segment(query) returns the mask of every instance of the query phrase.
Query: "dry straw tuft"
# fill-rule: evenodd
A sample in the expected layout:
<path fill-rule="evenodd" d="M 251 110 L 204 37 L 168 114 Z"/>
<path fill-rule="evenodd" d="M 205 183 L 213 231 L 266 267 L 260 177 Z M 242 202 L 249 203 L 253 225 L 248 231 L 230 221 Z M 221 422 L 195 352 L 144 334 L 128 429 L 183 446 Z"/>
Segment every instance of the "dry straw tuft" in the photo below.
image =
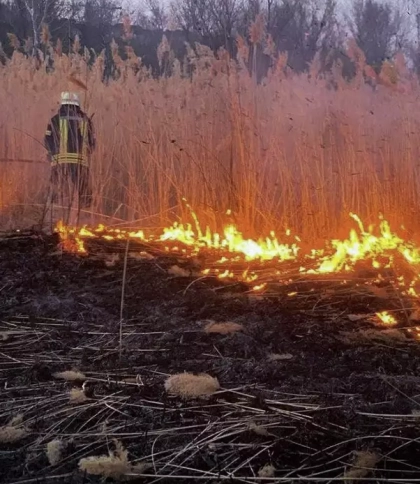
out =
<path fill-rule="evenodd" d="M 50 465 L 54 466 L 56 465 L 61 461 L 63 448 L 63 443 L 60 439 L 55 439 L 47 443 L 46 455 L 50 464 Z"/>
<path fill-rule="evenodd" d="M 115 452 L 110 451 L 108 455 L 93 456 L 86 458 L 82 458 L 79 462 L 79 469 L 87 474 L 99 476 L 106 478 L 121 479 L 129 476 L 127 474 L 134 475 L 142 474 L 150 465 L 146 463 L 131 464 L 128 458 L 128 451 L 125 450 L 121 442 L 114 440 Z"/>
<path fill-rule="evenodd" d="M 269 361 L 273 362 L 276 361 L 284 361 L 293 359 L 293 355 L 288 353 L 276 354 L 278 353 L 269 353 L 267 357 Z"/>
<path fill-rule="evenodd" d="M 275 476 L 275 471 L 276 471 L 275 467 L 269 464 L 265 464 L 258 472 L 258 476 L 262 478 L 271 478 Z"/>
<path fill-rule="evenodd" d="M 369 451 L 361 451 L 355 453 L 355 458 L 350 468 L 345 472 L 344 477 L 348 479 L 361 479 L 366 477 L 371 472 L 372 472 L 380 460 L 381 459 L 379 455 L 373 452 Z"/>
<path fill-rule="evenodd" d="M 189 373 L 181 373 L 170 376 L 166 381 L 164 385 L 167 392 L 173 395 L 178 396 L 184 399 L 196 398 L 213 394 L 220 389 L 220 385 L 217 379 L 209 375 L 204 373 L 196 375 Z"/>
<path fill-rule="evenodd" d="M 69 400 L 71 404 L 77 404 L 84 403 L 90 399 L 85 395 L 85 394 L 83 390 L 78 388 L 72 388 L 70 391 L 69 396 Z"/>
<path fill-rule="evenodd" d="M 5 341 L 9 340 L 10 336 L 11 333 L 8 331 L 4 331 L 0 332 L 0 340 Z"/>
<path fill-rule="evenodd" d="M 86 376 L 82 373 L 78 371 L 69 370 L 67 371 L 53 373 L 53 377 L 57 379 L 62 379 L 68 381 L 82 381 L 86 380 Z"/>
<path fill-rule="evenodd" d="M 25 428 L 21 428 L 12 426 L 4 426 L 0 428 L 0 443 L 13 443 L 21 440 L 26 437 L 29 433 Z"/>
<path fill-rule="evenodd" d="M 239 332 L 244 330 L 244 327 L 240 324 L 233 322 L 226 322 L 220 323 L 214 322 L 210 322 L 205 326 L 204 331 L 209 334 L 213 333 L 225 335 L 234 333 Z"/>
<path fill-rule="evenodd" d="M 250 431 L 254 432 L 257 435 L 266 437 L 273 436 L 275 435 L 267 431 L 268 430 L 264 427 L 255 423 L 256 422 L 251 422 L 248 427 Z"/>
<path fill-rule="evenodd" d="M 17 427 L 23 423 L 23 414 L 19 414 L 12 418 L 8 425 L 11 426 Z"/>
<path fill-rule="evenodd" d="M 14 417 L 13 417 L 11 421 L 7 425 L 0 427 L 0 443 L 14 443 L 19 441 L 29 435 L 29 430 L 21 425 L 23 420 L 23 415 L 20 414 Z"/>
<path fill-rule="evenodd" d="M 101 476 L 105 478 L 112 478 L 119 479 L 131 471 L 131 466 L 128 460 L 128 451 L 124 449 L 121 443 L 115 440 L 116 449 L 114 453 L 110 451 L 109 455 L 93 456 L 86 458 L 82 458 L 79 462 L 79 469 L 87 474 Z"/>

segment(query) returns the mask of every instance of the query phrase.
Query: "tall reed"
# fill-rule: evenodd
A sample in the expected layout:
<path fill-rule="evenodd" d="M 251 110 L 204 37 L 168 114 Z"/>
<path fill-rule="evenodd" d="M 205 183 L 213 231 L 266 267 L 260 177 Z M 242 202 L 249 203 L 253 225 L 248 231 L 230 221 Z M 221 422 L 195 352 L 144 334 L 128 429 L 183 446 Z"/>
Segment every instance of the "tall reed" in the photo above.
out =
<path fill-rule="evenodd" d="M 338 236 L 350 226 L 349 211 L 355 212 L 368 221 L 376 221 L 380 212 L 392 222 L 414 231 L 419 227 L 417 212 L 420 202 L 419 181 L 419 138 L 420 112 L 416 105 L 420 90 L 418 80 L 408 73 L 400 56 L 394 64 L 386 64 L 378 77 L 365 65 L 363 55 L 352 45 L 357 74 L 351 82 L 344 82 L 339 64 L 328 74 L 321 74 L 315 60 L 308 74 L 294 75 L 287 71 L 285 57 L 281 55 L 261 84 L 245 66 L 245 54 L 255 63 L 255 45 L 249 46 L 242 39 L 237 60 L 232 60 L 223 50 L 216 56 L 203 46 L 188 50 L 188 71 L 171 55 L 167 41 L 160 46 L 160 56 L 166 64 L 161 77 L 154 79 L 129 48 L 123 61 L 114 47 L 113 54 L 119 75 L 103 83 L 104 58 L 87 52 L 64 55 L 59 48 L 47 47 L 55 68 L 47 73 L 46 64 L 18 52 L 0 69 L 0 157 L 1 161 L 0 194 L 1 223 L 20 226 L 37 217 L 36 206 L 42 204 L 48 187 L 49 170 L 42 141 L 47 122 L 58 107 L 60 90 L 79 90 L 73 79 L 86 83 L 87 91 L 81 94 L 85 108 L 94 118 L 98 146 L 92 162 L 95 197 L 92 212 L 105 220 L 126 221 L 141 227 L 163 227 L 176 220 L 191 221 L 185 198 L 204 224 L 219 229 L 226 220 L 225 211 L 232 209 L 231 217 L 247 235 L 263 235 L 274 229 L 280 232 L 287 227 L 307 240 Z M 38 164 L 18 160 L 36 160 Z"/>

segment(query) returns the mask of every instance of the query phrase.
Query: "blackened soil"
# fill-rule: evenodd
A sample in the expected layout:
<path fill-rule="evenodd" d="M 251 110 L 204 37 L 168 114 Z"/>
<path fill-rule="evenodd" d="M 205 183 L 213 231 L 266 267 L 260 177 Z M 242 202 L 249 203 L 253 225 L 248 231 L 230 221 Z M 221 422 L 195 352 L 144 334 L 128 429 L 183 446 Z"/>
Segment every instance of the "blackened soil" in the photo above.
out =
<path fill-rule="evenodd" d="M 270 464 L 276 470 L 267 477 L 283 478 L 282 482 L 328 482 L 352 472 L 369 483 L 392 478 L 397 482 L 410 482 L 420 476 L 420 378 L 419 373 L 420 349 L 415 330 L 402 322 L 397 329 L 383 329 L 368 319 L 350 321 L 347 315 L 369 311 L 386 301 L 366 302 L 349 295 L 344 306 L 325 299 L 325 291 L 316 306 L 302 297 L 301 305 L 287 303 L 287 297 L 251 298 L 241 284 L 227 287 L 213 280 L 176 276 L 167 271 L 175 265 L 188 267 L 189 262 L 166 256 L 129 258 L 123 285 L 124 260 L 114 260 L 106 247 L 83 257 L 59 252 L 54 236 L 22 235 L 0 240 L 0 426 L 20 415 L 17 428 L 26 428 L 27 436 L 13 443 L 0 443 L 0 481 L 11 483 L 64 483 L 101 482 L 101 478 L 83 473 L 78 467 L 80 458 L 107 453 L 115 448 L 113 438 L 125 445 L 131 463 L 148 463 L 139 482 L 157 482 L 157 475 L 165 482 L 258 482 L 263 467 Z M 169 375 L 180 372 L 207 373 L 218 379 L 222 390 L 208 398 L 184 401 L 165 392 L 164 382 Z M 208 321 L 240 323 L 244 330 L 233 334 L 208 334 L 203 330 Z M 51 466 L 45 452 L 47 443 L 55 439 L 62 440 L 61 461 Z M 87 376 L 87 383 L 57 380 L 55 372 L 75 369 Z M 77 388 L 89 399 L 78 404 L 70 401 L 70 390 Z M 317 292 L 317 281 L 310 283 Z"/>

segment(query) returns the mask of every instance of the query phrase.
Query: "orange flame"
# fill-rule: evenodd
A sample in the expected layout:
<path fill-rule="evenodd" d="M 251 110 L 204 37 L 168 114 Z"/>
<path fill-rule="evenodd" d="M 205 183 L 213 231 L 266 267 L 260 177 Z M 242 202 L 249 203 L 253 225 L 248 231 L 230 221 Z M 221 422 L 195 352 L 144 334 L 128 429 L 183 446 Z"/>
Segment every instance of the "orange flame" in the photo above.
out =
<path fill-rule="evenodd" d="M 375 313 L 376 315 L 382 323 L 388 326 L 392 326 L 397 324 L 397 321 L 394 316 L 390 314 L 386 311 L 382 311 L 382 312 Z"/>
<path fill-rule="evenodd" d="M 372 264 L 372 268 L 378 269 L 384 266 L 377 260 L 378 256 L 383 256 L 386 252 L 393 251 L 397 251 L 405 258 L 407 262 L 413 265 L 420 265 L 420 251 L 413 244 L 406 242 L 391 231 L 390 227 L 387 221 L 381 219 L 380 226 L 380 234 L 376 236 L 372 234 L 373 229 L 371 226 L 367 232 L 360 219 L 357 215 L 351 213 L 350 215 L 358 224 L 360 231 L 359 235 L 353 228 L 350 232 L 349 238 L 343 241 L 333 240 L 332 245 L 335 249 L 335 253 L 331 256 L 325 257 L 319 267 L 317 272 L 324 273 L 338 272 L 342 270 L 348 271 L 352 269 L 356 262 L 363 260 L 371 260 Z"/>
<path fill-rule="evenodd" d="M 391 230 L 389 223 L 381 217 L 379 227 L 375 234 L 373 225 L 366 229 L 358 216 L 350 212 L 350 217 L 356 222 L 358 229 L 350 229 L 349 238 L 342 240 L 333 240 L 320 249 L 312 248 L 307 254 L 302 250 L 300 238 L 292 235 L 287 229 L 281 242 L 273 231 L 266 238 L 248 239 L 232 224 L 225 226 L 222 233 L 212 232 L 209 227 L 202 231 L 196 215 L 192 212 L 195 223 L 195 229 L 189 224 L 174 223 L 171 227 L 164 228 L 162 233 L 146 235 L 143 230 L 133 231 L 111 228 L 100 225 L 94 229 L 84 226 L 80 228 L 68 227 L 60 223 L 55 227 L 61 239 L 64 250 L 86 254 L 85 241 L 94 238 L 102 238 L 106 240 L 123 240 L 130 239 L 162 245 L 166 252 L 180 252 L 185 255 L 195 255 L 203 251 L 210 251 L 221 254 L 216 264 L 219 268 L 207 267 L 202 270 L 203 274 L 216 276 L 221 279 L 238 279 L 248 282 L 255 282 L 254 290 L 261 285 L 258 273 L 243 269 L 238 273 L 228 266 L 243 261 L 247 262 L 256 261 L 261 263 L 269 261 L 278 265 L 277 275 L 282 273 L 282 262 L 299 260 L 300 274 L 312 274 L 347 273 L 353 271 L 357 263 L 361 261 L 370 265 L 373 270 L 377 270 L 392 267 L 396 256 L 404 260 L 411 270 L 409 274 L 398 278 L 396 282 L 405 295 L 417 297 L 420 283 L 420 248 L 411 242 L 404 240 Z M 171 243 L 180 244 L 176 248 Z"/>

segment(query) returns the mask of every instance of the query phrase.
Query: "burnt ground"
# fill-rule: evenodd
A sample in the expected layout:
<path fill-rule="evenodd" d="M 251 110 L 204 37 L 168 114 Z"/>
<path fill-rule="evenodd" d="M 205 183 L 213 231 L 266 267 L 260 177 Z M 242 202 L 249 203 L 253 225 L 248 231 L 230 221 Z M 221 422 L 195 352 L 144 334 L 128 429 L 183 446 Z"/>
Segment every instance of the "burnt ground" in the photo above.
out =
<path fill-rule="evenodd" d="M 21 234 L 0 239 L 0 425 L 7 425 L 16 416 L 15 428 L 24 428 L 27 434 L 14 442 L 0 442 L 0 481 L 10 483 L 77 483 L 104 482 L 103 478 L 83 473 L 77 466 L 82 457 L 106 454 L 115 448 L 114 439 L 124 444 L 131 462 L 148 464 L 130 482 L 334 482 L 354 478 L 367 482 L 418 482 L 420 474 L 420 378 L 419 373 L 420 347 L 406 313 L 395 311 L 400 323 L 396 329 L 383 328 L 367 317 L 356 319 L 350 315 L 401 308 L 401 299 L 379 289 L 370 292 L 339 287 L 338 281 L 308 281 L 286 291 L 298 290 L 295 299 L 280 293 L 256 298 L 242 284 L 223 284 L 211 278 L 197 279 L 168 271 L 174 264 L 189 268 L 188 263 L 173 256 L 129 257 L 127 262 L 122 327 L 120 323 L 124 257 L 116 260 L 104 253 L 125 248 L 105 248 L 104 243 L 90 248 L 88 257 L 59 252 L 55 236 Z M 196 373 L 206 372 L 219 380 L 221 389 L 210 397 L 185 400 L 167 393 L 163 384 L 168 376 L 184 371 Z M 207 334 L 203 329 L 208 320 L 241 323 L 243 330 L 233 334 Z M 60 438 L 63 448 L 59 462 L 51 466 L 46 455 L 47 442 Z M 57 380 L 53 373 L 74 369 L 84 373 L 87 382 Z M 73 388 L 83 389 L 85 401 L 76 404 L 69 397 Z M 270 464 L 275 470 L 265 474 L 260 470 Z"/>

